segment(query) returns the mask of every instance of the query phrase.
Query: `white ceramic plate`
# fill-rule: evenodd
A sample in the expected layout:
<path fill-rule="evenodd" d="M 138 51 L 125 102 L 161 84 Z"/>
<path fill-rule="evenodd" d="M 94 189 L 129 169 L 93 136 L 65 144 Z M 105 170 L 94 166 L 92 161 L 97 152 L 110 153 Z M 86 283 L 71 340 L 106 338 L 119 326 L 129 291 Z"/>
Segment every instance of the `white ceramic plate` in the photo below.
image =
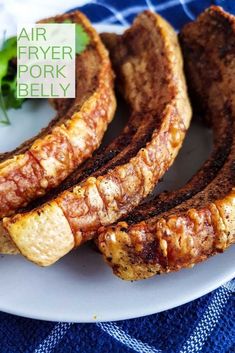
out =
<path fill-rule="evenodd" d="M 113 276 L 111 271 L 104 263 L 100 254 L 94 251 L 90 246 L 86 245 L 70 254 L 51 267 L 47 268 L 40 268 L 30 263 L 20 256 L 0 256 L 0 276 L 1 280 L 0 301 L 0 310 L 7 312 L 32 318 L 60 321 L 87 322 L 114 320 L 138 317 L 172 308 L 197 298 L 211 291 L 235 276 L 235 246 L 228 251 L 190 269 L 134 283 L 125 282 Z M 211 133 L 199 124 L 194 123 L 191 128 L 179 157 L 157 188 L 158 192 L 166 189 L 171 190 L 184 184 L 208 156 L 211 148 Z M 10 112 L 12 127 L 0 127 L 0 153 L 13 148 L 21 142 L 34 134 L 52 118 L 53 112 L 47 102 L 41 100 L 37 101 L 29 100 L 25 104 L 22 110 Z M 106 142 L 121 130 L 125 119 L 125 107 L 121 107 L 106 137 Z M 120 27 L 102 26 L 98 30 L 115 31 L 120 31 Z"/>

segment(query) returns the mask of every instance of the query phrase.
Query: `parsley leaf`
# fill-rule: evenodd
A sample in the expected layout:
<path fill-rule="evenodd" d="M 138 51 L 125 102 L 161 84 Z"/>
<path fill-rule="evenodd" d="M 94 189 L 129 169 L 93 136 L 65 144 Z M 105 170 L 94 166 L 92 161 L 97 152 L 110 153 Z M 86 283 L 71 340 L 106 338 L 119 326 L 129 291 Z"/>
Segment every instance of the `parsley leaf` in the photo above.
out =
<path fill-rule="evenodd" d="M 78 24 L 77 23 L 75 27 L 76 39 L 76 43 L 75 41 L 76 49 L 76 54 L 81 54 L 86 48 L 90 41 L 90 37 L 89 36 L 82 26 L 83 25 Z"/>
<path fill-rule="evenodd" d="M 75 24 L 75 48 L 76 54 L 80 54 L 85 50 L 87 46 L 90 42 L 90 38 L 89 36 L 81 24 Z M 64 23 L 71 23 L 73 22 L 69 19 L 67 19 L 62 22 Z"/>
<path fill-rule="evenodd" d="M 18 108 L 22 106 L 23 100 L 17 98 L 16 79 L 16 68 L 12 63 L 12 59 L 16 58 L 17 52 L 17 37 L 15 36 L 4 41 L 0 51 L 0 108 L 2 112 L 3 117 L 0 116 L 0 123 L 8 125 L 10 122 L 7 113 L 7 109 L 12 108 Z"/>
<path fill-rule="evenodd" d="M 21 108 L 22 105 L 25 100 L 26 99 L 21 98 L 17 98 L 17 80 L 16 75 L 14 76 L 9 76 L 5 77 L 2 81 L 2 89 L 4 100 L 6 110 L 7 109 L 13 108 L 16 109 Z"/>

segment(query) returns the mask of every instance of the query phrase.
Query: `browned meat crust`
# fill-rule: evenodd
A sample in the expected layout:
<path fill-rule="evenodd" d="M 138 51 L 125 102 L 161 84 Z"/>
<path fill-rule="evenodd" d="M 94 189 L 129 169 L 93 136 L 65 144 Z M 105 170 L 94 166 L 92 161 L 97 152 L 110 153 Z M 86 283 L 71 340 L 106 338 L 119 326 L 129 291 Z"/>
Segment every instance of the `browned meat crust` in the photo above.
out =
<path fill-rule="evenodd" d="M 173 161 L 181 145 L 191 118 L 191 110 L 187 96 L 182 67 L 182 60 L 176 36 L 173 30 L 162 18 L 146 11 L 136 19 L 133 26 L 122 37 L 117 40 L 117 50 L 111 52 L 115 69 L 118 75 L 124 96 L 129 103 L 132 110 L 130 124 L 121 136 L 118 144 L 114 142 L 118 148 L 121 141 L 122 147 L 114 157 L 104 164 L 89 178 L 85 180 L 79 185 L 64 192 L 52 201 L 32 211 L 4 220 L 4 226 L 22 254 L 31 260 L 42 265 L 49 265 L 73 248 L 93 236 L 100 225 L 109 224 L 128 212 L 135 206 L 152 190 L 156 183 Z M 130 131 L 130 138 L 125 141 Z"/>
<path fill-rule="evenodd" d="M 76 98 L 72 100 L 54 100 L 53 103 L 60 111 L 55 119 L 37 136 L 26 142 L 14 151 L 0 155 L 0 218 L 11 214 L 21 207 L 25 206 L 31 200 L 42 195 L 59 184 L 79 165 L 92 154 L 95 149 L 99 146 L 108 124 L 114 115 L 115 105 L 115 100 L 113 88 L 113 75 L 108 54 L 99 37 L 85 16 L 78 12 L 59 16 L 45 20 L 44 22 L 52 21 L 61 22 L 67 19 L 82 25 L 90 37 L 90 44 L 84 52 L 76 57 Z"/>
<path fill-rule="evenodd" d="M 184 55 L 187 76 L 194 99 L 208 117 L 216 124 L 220 124 L 223 130 L 217 132 L 214 151 L 212 157 L 192 180 L 182 189 L 152 202 L 144 211 L 142 207 L 129 217 L 127 221 L 106 229 L 102 229 L 98 241 L 99 247 L 107 261 L 113 269 L 114 273 L 123 279 L 132 280 L 147 278 L 160 273 L 175 271 L 185 267 L 189 267 L 206 259 L 210 256 L 223 251 L 235 241 L 235 190 L 234 186 L 235 172 L 235 91 L 234 83 L 235 65 L 235 18 L 225 13 L 221 8 L 212 7 L 200 15 L 196 21 L 185 26 L 180 35 Z M 222 138 L 219 142 L 219 136 L 222 131 Z"/>

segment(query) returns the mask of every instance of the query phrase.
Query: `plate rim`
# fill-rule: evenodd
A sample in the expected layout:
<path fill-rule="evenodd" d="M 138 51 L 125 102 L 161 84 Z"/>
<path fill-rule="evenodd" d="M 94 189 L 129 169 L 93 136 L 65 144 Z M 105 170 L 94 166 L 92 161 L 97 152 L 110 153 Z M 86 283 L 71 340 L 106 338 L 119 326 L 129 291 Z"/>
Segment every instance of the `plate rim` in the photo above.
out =
<path fill-rule="evenodd" d="M 231 267 L 227 273 L 223 277 L 222 275 L 216 280 L 214 279 L 209 285 L 205 282 L 200 286 L 194 292 L 190 292 L 190 295 L 174 298 L 172 306 L 168 300 L 165 305 L 162 305 L 161 309 L 154 310 L 154 305 L 153 305 L 147 309 L 139 307 L 136 311 L 114 311 L 109 313 L 105 313 L 102 319 L 103 314 L 96 315 L 98 317 L 93 317 L 86 315 L 82 314 L 77 317 L 77 312 L 73 313 L 69 312 L 69 314 L 62 315 L 58 312 L 54 311 L 53 315 L 51 314 L 46 315 L 44 314 L 32 314 L 24 310 L 18 309 L 9 310 L 9 303 L 7 308 L 2 307 L 0 301 L 0 311 L 10 314 L 26 318 L 40 320 L 40 321 L 61 322 L 84 323 L 91 323 L 110 322 L 126 320 L 143 317 L 160 313 L 183 305 L 200 298 L 205 295 L 217 289 L 235 278 L 235 267 L 233 268 Z M 196 265 L 197 269 L 202 265 L 206 266 L 210 261 L 216 258 L 216 256 L 213 256 L 204 262 Z M 172 273 L 164 274 L 164 276 L 173 275 L 179 273 L 180 271 Z M 219 257 L 222 256 L 226 256 L 226 253 L 216 255 Z M 235 247 L 231 247 L 229 251 L 234 251 Z M 191 271 L 191 269 L 183 269 L 185 270 Z M 118 280 L 122 281 L 121 279 Z"/>

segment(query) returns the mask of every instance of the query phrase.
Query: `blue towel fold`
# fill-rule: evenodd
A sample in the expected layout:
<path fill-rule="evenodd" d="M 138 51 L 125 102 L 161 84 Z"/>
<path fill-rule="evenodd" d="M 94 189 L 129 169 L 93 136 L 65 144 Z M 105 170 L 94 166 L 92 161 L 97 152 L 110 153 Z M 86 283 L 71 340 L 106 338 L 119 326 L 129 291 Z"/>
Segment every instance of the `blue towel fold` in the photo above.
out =
<path fill-rule="evenodd" d="M 190 303 L 165 312 L 137 319 L 108 323 L 82 324 L 45 322 L 18 317 L 0 312 L 0 353 L 48 353 L 52 352 L 59 353 L 72 353 L 76 352 L 87 353 L 107 353 L 129 352 L 150 353 L 194 353 L 198 352 L 211 353 L 230 353 L 235 352 L 235 305 L 234 301 L 235 279 L 211 293 Z M 122 24 L 127 25 L 132 22 L 137 13 L 149 7 L 158 12 L 171 22 L 178 31 L 184 24 L 194 18 L 205 8 L 212 4 L 220 5 L 230 12 L 235 14 L 235 0 L 214 1 L 206 0 L 110 0 L 98 1 L 94 0 L 79 8 L 95 23 Z"/>

